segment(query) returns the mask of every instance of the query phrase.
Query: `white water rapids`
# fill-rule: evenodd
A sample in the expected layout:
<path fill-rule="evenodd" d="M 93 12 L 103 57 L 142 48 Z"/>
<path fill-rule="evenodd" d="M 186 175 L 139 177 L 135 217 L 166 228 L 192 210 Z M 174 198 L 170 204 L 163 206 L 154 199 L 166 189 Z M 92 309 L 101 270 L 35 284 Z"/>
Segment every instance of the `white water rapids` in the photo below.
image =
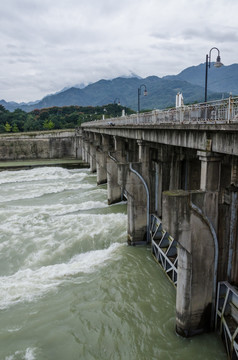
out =
<path fill-rule="evenodd" d="M 214 334 L 208 334 L 189 340 L 181 338 L 175 334 L 175 290 L 151 256 L 149 248 L 127 246 L 127 219 L 125 203 L 108 206 L 106 186 L 96 186 L 96 177 L 84 169 L 65 169 L 58 167 L 43 167 L 29 170 L 7 171 L 0 172 L 0 336 L 0 360 L 108 360 L 145 360 L 189 359 L 213 360 L 226 359 L 225 351 L 218 337 Z"/>

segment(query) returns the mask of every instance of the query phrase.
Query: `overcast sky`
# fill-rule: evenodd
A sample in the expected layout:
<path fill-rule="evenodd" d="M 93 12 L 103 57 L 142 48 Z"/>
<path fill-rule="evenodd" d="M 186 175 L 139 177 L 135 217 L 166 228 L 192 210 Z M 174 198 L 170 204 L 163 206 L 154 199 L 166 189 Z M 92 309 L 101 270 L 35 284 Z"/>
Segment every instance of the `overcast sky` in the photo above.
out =
<path fill-rule="evenodd" d="M 0 98 L 9 101 L 32 101 L 40 99 L 47 94 L 54 93 L 67 86 L 98 81 L 103 78 L 109 79 L 134 73 L 142 77 L 153 75 L 161 77 L 166 75 L 177 74 L 185 68 L 205 62 L 206 55 L 213 46 L 219 48 L 222 61 L 226 66 L 238 62 L 238 27 L 237 22 L 238 0 L 49 0 L 1 0 L 0 15 Z M 216 59 L 217 53 L 214 49 L 212 53 L 212 62 Z"/>

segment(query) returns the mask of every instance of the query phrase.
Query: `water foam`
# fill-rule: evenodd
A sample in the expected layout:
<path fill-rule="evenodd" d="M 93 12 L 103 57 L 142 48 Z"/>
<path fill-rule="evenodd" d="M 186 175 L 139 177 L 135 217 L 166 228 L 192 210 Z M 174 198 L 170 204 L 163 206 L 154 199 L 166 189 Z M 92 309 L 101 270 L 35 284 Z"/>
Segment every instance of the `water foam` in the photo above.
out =
<path fill-rule="evenodd" d="M 16 351 L 14 355 L 7 356 L 5 359 L 6 360 L 35 360 L 36 358 L 36 349 L 34 348 L 28 348 L 24 351 Z"/>
<path fill-rule="evenodd" d="M 71 186 L 70 182 L 65 183 L 62 179 L 60 184 L 58 180 L 57 184 L 51 183 L 47 183 L 42 184 L 36 183 L 32 183 L 30 188 L 28 188 L 26 193 L 26 183 L 21 184 L 12 184 L 12 189 L 8 184 L 7 188 L 2 187 L 0 197 L 0 202 L 8 202 L 12 201 L 39 198 L 46 195 L 61 193 L 65 191 L 74 191 L 85 190 L 94 188 L 94 185 L 88 184 L 78 184 L 77 187 L 73 184 Z"/>
<path fill-rule="evenodd" d="M 7 171 L 0 171 L 0 184 L 5 184 L 9 183 L 9 184 L 13 183 L 14 184 L 24 182 L 44 181 L 48 180 L 53 181 L 51 180 L 66 179 L 68 180 L 73 179 L 83 179 L 90 174 L 83 169 L 75 170 L 70 170 L 59 167 L 38 167 L 40 168 L 35 168 L 27 170 Z"/>
<path fill-rule="evenodd" d="M 77 172 L 59 167 L 45 167 L 43 168 L 37 168 L 29 170 L 11 171 L 4 171 L 0 172 L 0 183 L 1 185 L 0 202 L 10 202 L 8 201 L 38 198 L 45 195 L 60 193 L 60 192 L 84 189 L 89 189 L 95 186 L 92 184 L 82 182 L 88 175 L 88 173 L 79 169 Z"/>
<path fill-rule="evenodd" d="M 37 298 L 46 294 L 50 291 L 55 290 L 58 286 L 67 281 L 72 281 L 74 277 L 78 277 L 78 280 L 83 281 L 83 275 L 80 279 L 81 274 L 88 274 L 96 271 L 99 266 L 104 266 L 112 259 L 118 259 L 117 249 L 124 245 L 119 243 L 114 243 L 108 249 L 90 251 L 86 253 L 78 254 L 74 256 L 66 263 L 59 263 L 54 265 L 44 266 L 35 270 L 29 269 L 20 270 L 10 276 L 4 276 L 0 277 L 0 286 L 1 290 L 0 297 L 0 309 L 3 309 L 20 302 L 29 302 L 33 301 Z"/>

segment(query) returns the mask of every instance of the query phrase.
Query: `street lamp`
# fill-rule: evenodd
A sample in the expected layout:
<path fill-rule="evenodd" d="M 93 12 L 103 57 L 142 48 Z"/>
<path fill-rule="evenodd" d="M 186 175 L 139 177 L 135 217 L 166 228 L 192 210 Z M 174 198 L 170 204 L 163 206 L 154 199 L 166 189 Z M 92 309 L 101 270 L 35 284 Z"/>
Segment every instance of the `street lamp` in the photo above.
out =
<path fill-rule="evenodd" d="M 142 84 L 138 89 L 138 114 L 140 111 L 140 103 L 141 89 L 142 87 L 146 88 L 144 90 L 144 96 L 147 96 L 147 92 L 146 85 Z"/>
<path fill-rule="evenodd" d="M 119 98 L 115 98 L 114 100 L 114 104 L 116 104 L 120 106 L 120 99 Z"/>
<path fill-rule="evenodd" d="M 210 49 L 209 54 L 206 55 L 206 63 L 205 80 L 205 102 L 207 102 L 207 86 L 208 70 L 208 66 L 210 69 L 211 61 L 211 53 L 213 49 L 216 49 L 218 51 L 218 55 L 215 64 L 214 62 L 214 66 L 217 68 L 220 68 L 223 64 L 221 63 L 220 52 L 218 48 L 214 47 Z"/>

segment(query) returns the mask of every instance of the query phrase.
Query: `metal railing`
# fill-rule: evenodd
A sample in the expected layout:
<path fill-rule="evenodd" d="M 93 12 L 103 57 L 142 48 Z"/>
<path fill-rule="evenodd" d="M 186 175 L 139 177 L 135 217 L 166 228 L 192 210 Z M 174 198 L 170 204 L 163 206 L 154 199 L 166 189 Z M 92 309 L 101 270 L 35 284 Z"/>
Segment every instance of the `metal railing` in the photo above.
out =
<path fill-rule="evenodd" d="M 154 110 L 150 112 L 133 114 L 133 115 L 88 122 L 81 125 L 83 127 L 113 126 L 138 125 L 148 125 L 171 124 L 201 124 L 228 123 L 238 122 L 238 97 L 231 97 L 225 99 L 190 105 L 185 105 L 180 107 L 163 110 Z"/>
<path fill-rule="evenodd" d="M 217 297 L 216 320 L 216 327 L 219 331 L 222 338 L 225 344 L 229 359 L 233 360 L 238 359 L 238 289 L 232 286 L 227 282 L 219 282 L 218 285 Z"/>
<path fill-rule="evenodd" d="M 223 282 L 219 282 L 217 288 L 217 297 L 215 315 L 215 330 L 218 330 L 225 346 L 229 359 L 238 360 L 238 289 L 225 281 Z M 155 259 L 163 269 L 171 281 L 177 286 L 177 268 L 178 264 L 177 247 L 177 241 L 169 235 L 162 227 L 161 220 L 155 215 L 151 213 L 151 220 L 150 231 L 152 254 Z"/>
<path fill-rule="evenodd" d="M 155 215 L 151 213 L 151 225 L 150 232 L 151 242 L 152 254 L 157 262 L 161 265 L 166 274 L 176 287 L 177 284 L 177 264 L 178 260 L 177 251 L 177 241 L 171 236 L 162 228 L 162 224 L 160 219 Z"/>

